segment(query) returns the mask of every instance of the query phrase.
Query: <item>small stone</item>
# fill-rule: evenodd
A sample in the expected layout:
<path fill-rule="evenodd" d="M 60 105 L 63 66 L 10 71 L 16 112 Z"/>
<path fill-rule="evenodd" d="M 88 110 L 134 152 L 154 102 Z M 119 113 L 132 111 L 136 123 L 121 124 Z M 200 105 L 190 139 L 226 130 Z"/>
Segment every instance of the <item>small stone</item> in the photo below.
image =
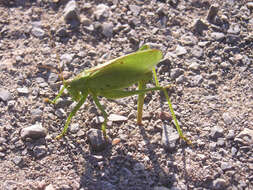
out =
<path fill-rule="evenodd" d="M 238 150 L 234 147 L 232 147 L 231 150 L 231 155 L 234 156 L 235 156 Z"/>
<path fill-rule="evenodd" d="M 173 151 L 176 147 L 176 145 L 179 139 L 179 136 L 177 132 L 172 126 L 163 125 L 162 140 L 162 144 L 165 150 L 169 151 Z"/>
<path fill-rule="evenodd" d="M 246 129 L 242 129 L 244 130 L 242 131 L 235 137 L 235 141 L 238 142 L 239 142 L 245 145 L 252 145 L 253 143 L 253 131 L 252 129 L 244 128 Z"/>
<path fill-rule="evenodd" d="M 18 156 L 15 156 L 12 160 L 15 165 L 19 165 L 22 164 L 23 160 L 22 157 Z"/>
<path fill-rule="evenodd" d="M 141 9 L 139 6 L 133 5 L 129 5 L 129 8 L 130 10 L 133 14 L 135 16 L 139 15 L 139 13 Z"/>
<path fill-rule="evenodd" d="M 100 116 L 95 116 L 97 117 L 93 118 L 93 122 L 97 124 L 100 124 L 104 122 L 104 117 Z"/>
<path fill-rule="evenodd" d="M 229 28 L 227 32 L 227 33 L 231 34 L 235 34 L 236 35 L 240 33 L 240 25 L 235 23 L 232 23 Z"/>
<path fill-rule="evenodd" d="M 196 86 L 200 85 L 203 81 L 203 79 L 202 75 L 195 75 L 197 76 L 193 76 L 191 80 L 191 84 L 192 86 Z"/>
<path fill-rule="evenodd" d="M 230 65 L 231 67 L 230 63 L 226 62 L 222 62 L 221 64 L 220 62 L 220 66 L 224 69 L 229 69 Z"/>
<path fill-rule="evenodd" d="M 224 179 L 220 178 L 218 178 L 214 180 L 213 183 L 213 188 L 216 190 L 222 190 L 226 188 L 227 184 L 227 183 Z"/>
<path fill-rule="evenodd" d="M 68 2 L 65 7 L 63 12 L 65 21 L 67 21 L 67 22 L 71 20 L 74 20 L 78 22 L 80 21 L 79 16 L 79 14 L 77 8 L 77 4 L 75 0 L 72 0 Z"/>
<path fill-rule="evenodd" d="M 249 9 L 253 10 L 253 2 L 249 2 L 246 4 L 248 8 Z"/>
<path fill-rule="evenodd" d="M 47 132 L 48 131 L 44 128 L 43 128 L 41 123 L 38 123 L 29 127 L 23 128 L 20 133 L 21 138 L 24 139 L 28 137 L 34 139 L 36 139 L 41 138 L 46 136 Z"/>
<path fill-rule="evenodd" d="M 29 93 L 29 89 L 26 87 L 22 87 L 24 88 L 17 88 L 18 93 L 23 95 L 27 95 Z"/>
<path fill-rule="evenodd" d="M 209 22 L 213 22 L 215 20 L 215 16 L 216 17 L 219 10 L 219 5 L 217 4 L 213 4 L 209 9 L 208 16 L 207 14 L 207 19 Z"/>
<path fill-rule="evenodd" d="M 225 34 L 220 32 L 212 32 L 211 34 L 211 38 L 212 38 L 217 41 L 221 41 L 225 39 Z"/>
<path fill-rule="evenodd" d="M 192 55 L 195 57 L 199 58 L 203 56 L 203 49 L 198 46 L 194 46 L 191 50 Z"/>
<path fill-rule="evenodd" d="M 45 188 L 45 190 L 55 190 L 55 189 L 51 183 L 49 186 L 48 184 Z"/>
<path fill-rule="evenodd" d="M 60 108 L 56 110 L 55 113 L 57 116 L 57 117 L 62 118 L 64 118 L 66 115 L 66 113 L 63 108 Z"/>
<path fill-rule="evenodd" d="M 104 4 L 100 4 L 96 6 L 94 13 L 96 19 L 99 20 L 104 17 L 105 18 L 109 17 L 110 11 L 108 6 Z"/>
<path fill-rule="evenodd" d="M 225 162 L 221 162 L 221 168 L 224 172 L 225 171 L 233 169 L 233 165 L 231 163 Z"/>
<path fill-rule="evenodd" d="M 181 56 L 186 54 L 187 52 L 186 48 L 182 46 L 178 45 L 177 44 L 176 50 L 174 52 L 177 56 Z"/>
<path fill-rule="evenodd" d="M 227 43 L 230 44 L 234 44 L 234 45 L 240 42 L 241 39 L 240 38 L 238 35 L 234 35 L 230 34 L 231 35 L 227 35 L 226 40 Z"/>
<path fill-rule="evenodd" d="M 33 150 L 34 155 L 36 158 L 40 158 L 44 157 L 47 153 L 47 149 L 46 146 L 42 145 L 40 146 L 36 146 Z"/>
<path fill-rule="evenodd" d="M 4 158 L 5 157 L 5 153 L 1 152 L 0 153 L 0 158 Z"/>
<path fill-rule="evenodd" d="M 180 38 L 180 42 L 184 45 L 188 45 L 192 46 L 197 44 L 197 38 L 191 33 L 187 33 L 181 36 L 183 37 Z"/>
<path fill-rule="evenodd" d="M 113 138 L 112 145 L 114 145 L 119 144 L 121 141 L 121 139 L 119 138 L 115 138 L 114 140 Z"/>
<path fill-rule="evenodd" d="M 233 139 L 235 137 L 235 133 L 234 130 L 229 130 L 227 135 L 226 136 L 227 139 Z"/>
<path fill-rule="evenodd" d="M 189 65 L 189 69 L 195 71 L 199 70 L 200 66 L 201 65 L 196 62 L 194 62 Z"/>
<path fill-rule="evenodd" d="M 31 111 L 31 115 L 33 119 L 38 120 L 36 119 L 40 119 L 43 114 L 42 110 L 39 108 L 35 108 L 37 109 L 32 109 Z"/>
<path fill-rule="evenodd" d="M 31 31 L 32 34 L 36 37 L 40 38 L 44 37 L 45 33 L 46 32 L 42 29 L 38 27 L 33 27 Z"/>
<path fill-rule="evenodd" d="M 69 127 L 70 132 L 73 133 L 77 133 L 79 131 L 80 127 L 78 123 L 72 123 Z"/>
<path fill-rule="evenodd" d="M 0 100 L 1 100 L 5 102 L 7 102 L 7 101 L 12 99 L 12 97 L 11 93 L 7 90 L 0 88 Z"/>
<path fill-rule="evenodd" d="M 48 81 L 50 84 L 54 84 L 58 79 L 58 74 L 52 72 L 49 74 Z"/>
<path fill-rule="evenodd" d="M 66 53 L 67 54 L 63 54 L 60 58 L 60 60 L 68 64 L 71 63 L 72 59 L 73 61 L 74 54 L 70 54 Z"/>
<path fill-rule="evenodd" d="M 183 75 L 179 76 L 176 80 L 176 83 L 179 84 L 181 84 L 186 81 L 186 77 Z"/>
<path fill-rule="evenodd" d="M 170 77 L 173 79 L 175 79 L 179 77 L 179 76 L 184 74 L 184 70 L 179 68 L 174 68 L 176 69 L 171 69 Z"/>
<path fill-rule="evenodd" d="M 141 171 L 145 170 L 145 167 L 143 163 L 136 163 L 133 168 L 135 172 L 136 171 Z"/>
<path fill-rule="evenodd" d="M 118 121 L 126 121 L 128 118 L 127 117 L 115 114 L 110 114 L 108 118 L 108 120 L 117 122 Z"/>
<path fill-rule="evenodd" d="M 114 187 L 116 186 L 107 181 L 101 181 L 101 187 L 103 187 L 103 189 L 108 190 L 115 190 L 118 188 Z"/>
<path fill-rule="evenodd" d="M 109 38 L 113 36 L 113 27 L 114 27 L 112 22 L 106 22 L 102 24 L 102 33 L 105 37 Z"/>
<path fill-rule="evenodd" d="M 89 144 L 90 142 L 91 148 L 92 150 L 96 152 L 98 152 L 102 151 L 106 148 L 107 142 L 107 140 L 105 139 L 103 134 L 101 130 L 95 129 L 90 129 L 87 133 Z"/>
<path fill-rule="evenodd" d="M 161 186 L 156 186 L 155 185 L 154 190 L 169 190 L 171 189 Z"/>
<path fill-rule="evenodd" d="M 208 25 L 205 23 L 200 19 L 196 19 L 194 22 L 193 26 L 193 30 L 199 34 L 202 34 L 204 30 L 207 30 L 208 29 Z"/>
<path fill-rule="evenodd" d="M 231 125 L 233 121 L 233 117 L 227 112 L 223 113 L 222 117 L 224 121 L 225 124 L 227 125 Z"/>
<path fill-rule="evenodd" d="M 224 146 L 225 144 L 225 139 L 223 138 L 218 138 L 217 140 L 217 144 L 216 142 L 217 146 Z"/>
<path fill-rule="evenodd" d="M 224 136 L 224 132 L 223 128 L 216 126 L 215 126 L 211 129 L 210 134 L 210 136 L 214 139 L 216 139 L 220 137 L 223 137 Z"/>

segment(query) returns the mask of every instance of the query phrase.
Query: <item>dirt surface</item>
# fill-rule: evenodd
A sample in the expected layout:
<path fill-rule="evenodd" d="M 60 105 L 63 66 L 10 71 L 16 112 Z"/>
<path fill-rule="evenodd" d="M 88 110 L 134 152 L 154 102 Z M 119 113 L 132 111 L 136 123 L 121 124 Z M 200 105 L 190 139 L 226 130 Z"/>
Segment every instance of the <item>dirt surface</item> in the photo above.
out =
<path fill-rule="evenodd" d="M 83 1 L 69 2 L 65 0 L 18 0 L 6 1 L 0 0 L 0 7 L 0 189 L 44 189 L 123 190 L 214 189 L 253 189 L 253 83 L 252 51 L 253 47 L 253 2 L 241 0 L 207 1 L 195 0 L 181 1 L 175 0 L 145 1 L 133 0 Z M 108 134 L 112 141 L 103 151 L 97 152 L 93 150 L 88 141 L 88 130 L 101 128 L 101 114 L 90 97 L 73 118 L 67 135 L 58 141 L 54 138 L 62 131 L 68 115 L 75 105 L 66 92 L 55 106 L 45 103 L 44 98 L 55 98 L 62 82 L 58 74 L 62 73 L 65 79 L 72 77 L 86 69 L 122 55 L 133 52 L 146 43 L 163 51 L 164 58 L 157 66 L 157 73 L 161 85 L 176 84 L 169 92 L 172 103 L 184 134 L 192 141 L 192 147 L 178 138 L 171 120 L 168 105 L 162 93 L 154 92 L 147 94 L 145 99 L 143 125 L 136 126 L 137 96 L 109 101 L 104 98 L 99 98 L 109 115 L 115 114 L 108 123 Z M 164 136 L 168 136 L 168 142 Z"/>

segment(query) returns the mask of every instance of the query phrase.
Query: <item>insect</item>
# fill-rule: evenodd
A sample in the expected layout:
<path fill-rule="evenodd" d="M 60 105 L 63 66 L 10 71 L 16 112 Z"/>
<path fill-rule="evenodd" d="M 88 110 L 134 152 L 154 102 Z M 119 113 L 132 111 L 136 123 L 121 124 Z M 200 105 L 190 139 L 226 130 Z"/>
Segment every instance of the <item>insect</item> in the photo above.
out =
<path fill-rule="evenodd" d="M 142 113 L 144 101 L 144 97 L 147 92 L 161 90 L 164 92 L 167 101 L 175 124 L 180 137 L 190 144 L 190 141 L 184 136 L 178 123 L 167 92 L 165 87 L 161 87 L 158 82 L 155 70 L 157 63 L 162 59 L 163 55 L 161 51 L 157 49 L 152 49 L 147 45 L 143 45 L 138 51 L 112 60 L 87 70 L 85 70 L 73 78 L 63 81 L 63 87 L 53 101 L 48 101 L 54 104 L 64 91 L 66 89 L 74 101 L 78 102 L 77 104 L 71 112 L 68 117 L 63 130 L 55 139 L 59 139 L 65 135 L 72 118 L 84 103 L 88 95 L 91 95 L 96 105 L 103 115 L 104 119 L 102 126 L 102 132 L 106 138 L 106 124 L 108 120 L 108 115 L 98 100 L 98 95 L 110 99 L 114 99 L 126 97 L 134 95 L 138 95 L 137 120 L 137 124 L 141 126 L 142 120 Z M 129 91 L 124 89 L 138 82 L 138 90 Z M 156 86 L 152 88 L 146 88 L 146 84 L 154 78 Z"/>

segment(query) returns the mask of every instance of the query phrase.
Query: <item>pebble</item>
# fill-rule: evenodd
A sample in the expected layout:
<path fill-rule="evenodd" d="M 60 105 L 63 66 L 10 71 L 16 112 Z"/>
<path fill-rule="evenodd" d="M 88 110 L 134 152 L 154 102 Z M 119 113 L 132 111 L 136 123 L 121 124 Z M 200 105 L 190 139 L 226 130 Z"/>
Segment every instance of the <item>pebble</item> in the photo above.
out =
<path fill-rule="evenodd" d="M 176 69 L 171 69 L 170 77 L 173 79 L 175 79 L 179 77 L 179 76 L 184 74 L 184 70 L 180 68 L 174 68 Z"/>
<path fill-rule="evenodd" d="M 34 156 L 37 158 L 41 158 L 45 156 L 46 156 L 47 152 L 47 150 L 46 146 L 42 145 L 40 146 L 35 146 L 33 150 Z"/>
<path fill-rule="evenodd" d="M 181 84 L 187 80 L 185 76 L 183 75 L 179 76 L 176 80 L 176 83 L 179 84 Z"/>
<path fill-rule="evenodd" d="M 46 186 L 45 189 L 46 190 L 55 190 L 55 189 L 52 184 L 50 184 Z"/>
<path fill-rule="evenodd" d="M 231 64 L 227 62 L 223 62 L 219 64 L 221 65 L 220 66 L 224 69 L 229 69 L 231 65 L 229 65 Z"/>
<path fill-rule="evenodd" d="M 104 17 L 105 18 L 109 17 L 110 13 L 109 7 L 107 5 L 103 4 L 100 4 L 96 6 L 94 13 L 96 19 L 99 20 Z"/>
<path fill-rule="evenodd" d="M 78 123 L 72 123 L 69 127 L 69 131 L 72 133 L 77 133 L 79 131 L 80 127 Z"/>
<path fill-rule="evenodd" d="M 210 134 L 211 138 L 216 139 L 220 137 L 223 137 L 224 136 L 224 132 L 223 128 L 218 126 L 213 126 L 215 127 L 211 128 Z"/>
<path fill-rule="evenodd" d="M 92 150 L 96 152 L 98 152 L 102 151 L 106 148 L 107 142 L 107 141 L 104 137 L 103 132 L 102 134 L 102 130 L 95 129 L 91 129 L 87 132 L 88 140 L 89 142 Z"/>
<path fill-rule="evenodd" d="M 60 118 L 64 118 L 66 115 L 66 113 L 63 108 L 60 108 L 55 111 L 55 115 Z"/>
<path fill-rule="evenodd" d="M 173 151 L 176 147 L 176 145 L 179 139 L 179 136 L 177 132 L 172 126 L 164 125 L 163 124 L 162 139 L 162 144 L 165 150 L 169 151 Z"/>
<path fill-rule="evenodd" d="M 133 168 L 135 172 L 136 171 L 141 171 L 145 170 L 145 167 L 143 163 L 136 163 Z"/>
<path fill-rule="evenodd" d="M 15 156 L 12 160 L 12 162 L 16 165 L 21 165 L 23 161 L 23 158 L 20 156 Z"/>
<path fill-rule="evenodd" d="M 79 22 L 80 18 L 79 20 L 79 14 L 77 8 L 77 4 L 75 0 L 72 0 L 68 2 L 65 7 L 63 12 L 65 21 L 67 21 L 74 20 Z"/>
<path fill-rule="evenodd" d="M 0 88 L 0 100 L 1 100 L 5 102 L 6 102 L 12 99 L 12 96 L 10 92 L 9 91 L 2 88 Z"/>
<path fill-rule="evenodd" d="M 226 180 L 225 180 L 221 178 L 218 178 L 214 180 L 213 183 L 213 188 L 216 190 L 222 190 L 226 188 L 227 184 Z"/>
<path fill-rule="evenodd" d="M 115 190 L 118 188 L 114 187 L 116 186 L 107 181 L 101 181 L 101 186 L 102 186 L 104 190 Z"/>
<path fill-rule="evenodd" d="M 93 122 L 97 124 L 100 124 L 104 122 L 104 117 L 102 116 L 97 116 L 93 118 Z"/>
<path fill-rule="evenodd" d="M 118 121 L 126 121 L 128 118 L 127 117 L 115 114 L 110 114 L 108 118 L 108 120 L 117 122 Z"/>
<path fill-rule="evenodd" d="M 161 186 L 156 186 L 155 185 L 154 190 L 169 190 L 171 189 Z"/>
<path fill-rule="evenodd" d="M 220 32 L 212 32 L 211 34 L 211 38 L 212 38 L 217 41 L 221 41 L 225 39 L 225 34 Z"/>
<path fill-rule="evenodd" d="M 60 58 L 60 60 L 68 64 L 71 63 L 72 59 L 73 61 L 74 54 L 64 53 L 66 54 L 63 54 Z"/>
<path fill-rule="evenodd" d="M 216 17 L 219 10 L 219 5 L 217 4 L 212 4 L 214 5 L 210 5 L 212 6 L 210 7 L 208 12 L 207 19 L 209 22 L 213 22 L 215 20 L 215 16 Z"/>
<path fill-rule="evenodd" d="M 239 142 L 245 145 L 252 145 L 253 143 L 253 130 L 248 128 L 244 128 L 246 129 L 242 129 L 244 130 L 242 131 L 235 137 L 235 141 L 238 142 Z"/>
<path fill-rule="evenodd" d="M 33 119 L 38 120 L 36 119 L 40 119 L 43 114 L 42 110 L 39 108 L 35 108 L 37 109 L 32 109 L 31 111 L 31 115 Z"/>
<path fill-rule="evenodd" d="M 198 46 L 194 46 L 191 50 L 191 52 L 194 57 L 201 58 L 203 55 L 203 49 Z"/>
<path fill-rule="evenodd" d="M 199 34 L 202 34 L 204 30 L 207 30 L 208 29 L 208 25 L 205 23 L 200 19 L 196 19 L 193 24 L 193 30 Z"/>
<path fill-rule="evenodd" d="M 193 76 L 191 80 L 191 84 L 192 86 L 196 86 L 200 85 L 203 81 L 203 79 L 202 75 L 195 75 L 197 76 Z"/>
<path fill-rule="evenodd" d="M 232 163 L 226 162 L 221 162 L 221 168 L 223 171 L 227 171 L 233 169 L 233 167 Z"/>
<path fill-rule="evenodd" d="M 135 16 L 139 15 L 141 9 L 140 6 L 134 5 L 129 5 L 129 8 L 130 10 L 133 14 Z"/>
<path fill-rule="evenodd" d="M 246 4 L 249 9 L 253 10 L 253 2 L 249 2 Z"/>
<path fill-rule="evenodd" d="M 189 69 L 193 71 L 198 71 L 200 66 L 197 62 L 194 62 L 189 65 Z"/>
<path fill-rule="evenodd" d="M 182 46 L 178 45 L 177 46 L 174 52 L 176 54 L 174 55 L 180 56 L 185 55 L 187 52 L 186 48 Z"/>
<path fill-rule="evenodd" d="M 223 113 L 222 117 L 225 124 L 227 125 L 231 125 L 233 121 L 233 118 L 230 113 L 226 112 L 224 113 Z"/>
<path fill-rule="evenodd" d="M 187 33 L 181 36 L 183 37 L 180 38 L 180 42 L 184 45 L 188 45 L 192 46 L 197 44 L 197 38 L 191 33 Z"/>
<path fill-rule="evenodd" d="M 51 84 L 54 84 L 58 79 L 58 74 L 51 72 L 50 73 L 48 78 L 48 82 Z"/>
<path fill-rule="evenodd" d="M 106 22 L 102 24 L 102 33 L 105 37 L 109 38 L 113 36 L 113 28 L 114 26 L 112 22 Z"/>
<path fill-rule="evenodd" d="M 46 136 L 47 132 L 48 131 L 44 128 L 43 128 L 41 123 L 38 123 L 29 127 L 23 128 L 20 133 L 21 138 L 24 139 L 28 137 L 34 139 L 42 138 Z"/>
<path fill-rule="evenodd" d="M 46 32 L 42 29 L 38 27 L 33 27 L 31 31 L 32 34 L 36 37 L 40 38 L 44 37 L 45 33 Z"/>
<path fill-rule="evenodd" d="M 5 157 L 5 153 L 1 152 L 0 153 L 0 158 L 4 158 Z"/>
<path fill-rule="evenodd" d="M 232 156 L 236 156 L 236 154 L 238 150 L 234 147 L 232 147 L 231 150 L 231 154 Z"/>
<path fill-rule="evenodd" d="M 24 88 L 17 88 L 18 93 L 22 95 L 27 95 L 29 93 L 29 89 L 26 87 L 22 87 Z"/>
<path fill-rule="evenodd" d="M 240 25 L 235 23 L 231 23 L 233 24 L 230 24 L 229 29 L 228 28 L 227 33 L 231 34 L 235 34 L 236 35 L 240 33 Z"/>
<path fill-rule="evenodd" d="M 229 44 L 234 44 L 234 45 L 240 42 L 240 40 L 241 40 L 239 36 L 237 35 L 228 34 L 226 38 L 226 42 Z M 226 52 L 225 50 L 224 52 Z"/>

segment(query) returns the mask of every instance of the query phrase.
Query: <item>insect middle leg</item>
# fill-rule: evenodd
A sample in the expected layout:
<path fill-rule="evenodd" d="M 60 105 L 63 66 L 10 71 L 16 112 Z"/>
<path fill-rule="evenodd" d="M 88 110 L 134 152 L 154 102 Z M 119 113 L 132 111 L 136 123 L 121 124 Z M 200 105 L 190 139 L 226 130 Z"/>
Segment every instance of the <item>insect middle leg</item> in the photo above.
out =
<path fill-rule="evenodd" d="M 71 112 L 68 117 L 63 130 L 60 135 L 57 136 L 56 139 L 59 139 L 63 137 L 67 131 L 69 125 L 72 118 L 80 108 L 82 106 L 86 99 L 88 95 L 88 93 L 85 93 L 82 97 L 78 103 Z"/>

